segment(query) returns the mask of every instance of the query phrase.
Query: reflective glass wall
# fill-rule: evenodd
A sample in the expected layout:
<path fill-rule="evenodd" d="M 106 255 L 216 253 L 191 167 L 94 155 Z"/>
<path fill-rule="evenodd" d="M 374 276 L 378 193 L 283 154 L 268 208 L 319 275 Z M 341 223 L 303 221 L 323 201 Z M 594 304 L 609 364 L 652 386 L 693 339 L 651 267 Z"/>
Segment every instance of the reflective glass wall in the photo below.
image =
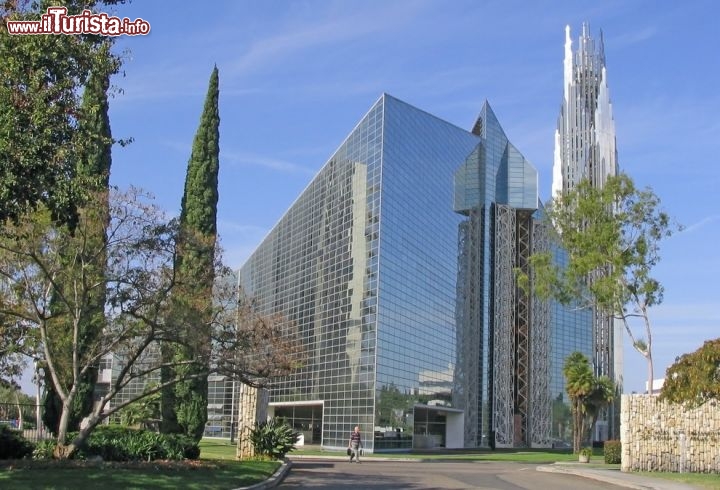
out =
<path fill-rule="evenodd" d="M 326 447 L 345 447 L 352 427 L 360 425 L 368 450 L 410 447 L 413 430 L 413 408 L 416 403 L 450 404 L 455 345 L 454 320 L 458 215 L 452 211 L 452 174 L 478 143 L 478 137 L 387 95 L 379 99 L 240 270 L 240 285 L 255 299 L 262 314 L 280 314 L 294 325 L 303 341 L 305 359 L 300 371 L 274 383 L 269 394 L 276 413 L 297 402 L 315 402 L 322 407 L 322 444 Z"/>
<path fill-rule="evenodd" d="M 453 212 L 453 174 L 479 143 L 479 138 L 466 131 L 386 95 L 383 149 L 381 215 L 380 224 L 377 375 L 376 398 L 375 443 L 378 449 L 409 448 L 412 436 L 435 436 L 442 445 L 440 434 L 432 434 L 432 424 L 414 424 L 414 404 L 451 405 L 455 355 L 455 306 L 457 271 L 457 227 L 463 217 Z"/>
<path fill-rule="evenodd" d="M 381 98 L 367 114 L 272 230 L 240 271 L 240 285 L 256 300 L 260 313 L 279 315 L 296 329 L 303 345 L 302 368 L 292 375 L 279 380 L 270 387 L 270 400 L 277 413 L 282 413 L 283 405 L 290 406 L 297 402 L 314 402 L 322 407 L 322 434 L 313 434 L 313 442 L 319 438 L 326 447 L 345 447 L 352 428 L 358 424 L 364 434 L 372 434 L 373 429 L 378 281 L 378 269 L 383 103 Z"/>
<path fill-rule="evenodd" d="M 442 408 L 415 410 L 418 405 L 464 409 L 466 446 L 490 446 L 491 431 L 498 422 L 498 393 L 512 393 L 520 382 L 510 368 L 510 381 L 499 387 L 493 353 L 497 348 L 496 324 L 500 317 L 493 291 L 498 291 L 495 254 L 508 248 L 495 243 L 494 212 L 499 203 L 511 210 L 537 203 L 537 179 L 533 168 L 510 144 L 487 103 L 472 133 L 468 132 L 385 94 L 377 101 L 239 271 L 239 284 L 255 299 L 261 314 L 279 315 L 296 329 L 304 347 L 302 366 L 295 374 L 276 381 L 269 392 L 274 414 L 284 414 L 307 430 L 307 440 L 331 448 L 345 448 L 353 426 L 360 426 L 367 450 L 408 449 L 415 440 L 444 442 Z M 552 314 L 550 383 L 553 398 L 562 392 L 562 361 L 570 351 L 592 346 L 589 330 L 577 326 L 585 321 L 582 314 L 555 308 Z M 472 250 L 472 271 L 458 263 L 458 250 Z M 528 391 L 526 415 L 537 418 L 534 392 Z M 468 224 L 475 224 L 477 238 L 467 248 Z M 297 416 L 297 406 L 312 407 L 312 417 Z M 473 315 L 458 315 L 460 304 L 470 305 Z M 558 439 L 566 426 L 552 426 Z M 539 372 L 527 363 L 520 366 L 533 373 Z M 457 173 L 461 192 L 454 194 Z M 508 421 L 515 421 L 511 403 Z M 544 405 L 549 413 L 547 388 Z M 419 412 L 424 421 L 414 422 Z M 536 430 L 525 423 L 528 433 Z"/>
<path fill-rule="evenodd" d="M 593 316 L 591 310 L 574 308 L 573 306 L 565 306 L 556 302 L 550 302 L 550 331 L 551 335 L 550 364 L 550 387 L 552 403 L 552 415 L 551 438 L 554 447 L 571 447 L 572 437 L 572 421 L 568 397 L 565 388 L 565 381 L 563 373 L 563 365 L 568 356 L 576 351 L 582 352 L 591 362 L 593 351 Z M 568 259 L 567 252 L 553 244 L 552 249 L 555 262 L 561 267 L 567 264 Z"/>

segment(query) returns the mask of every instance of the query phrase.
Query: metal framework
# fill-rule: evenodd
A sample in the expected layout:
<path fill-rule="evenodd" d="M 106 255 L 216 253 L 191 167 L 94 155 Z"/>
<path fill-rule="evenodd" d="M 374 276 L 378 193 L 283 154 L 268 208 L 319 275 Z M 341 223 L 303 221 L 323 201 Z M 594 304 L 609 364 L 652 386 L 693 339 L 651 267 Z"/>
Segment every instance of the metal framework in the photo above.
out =
<path fill-rule="evenodd" d="M 516 329 L 517 348 L 516 353 L 517 373 L 516 384 L 517 398 L 516 403 L 521 425 L 520 437 L 523 444 L 528 444 L 531 437 L 529 424 L 531 401 L 531 357 L 530 353 L 531 345 L 530 333 L 531 311 L 531 295 L 529 291 L 524 291 L 516 285 L 517 304 Z M 532 222 L 530 213 L 526 211 L 518 211 L 516 217 L 516 234 L 517 242 L 515 262 L 517 268 L 524 273 L 529 273 L 529 260 L 530 255 Z"/>
<path fill-rule="evenodd" d="M 551 447 L 550 439 L 552 418 L 550 387 L 550 306 L 548 301 L 543 301 L 533 294 L 530 337 L 531 349 L 530 354 L 531 366 L 530 447 Z M 533 253 L 546 252 L 550 250 L 550 234 L 544 222 L 532 220 L 531 249 Z"/>
<path fill-rule="evenodd" d="M 538 300 L 536 296 L 519 288 L 515 276 L 516 269 L 530 274 L 529 258 L 532 253 L 548 249 L 547 235 L 541 226 L 537 228 L 530 211 L 518 210 L 506 205 L 494 205 L 493 260 L 493 345 L 492 358 L 493 380 L 493 426 L 495 433 L 495 442 L 498 447 L 516 447 L 521 446 L 546 447 L 550 445 L 551 405 L 549 386 L 550 364 L 549 304 Z"/>
<path fill-rule="evenodd" d="M 514 272 L 516 241 L 516 227 L 515 212 L 511 207 L 495 204 L 494 208 L 493 281 L 493 354 L 492 358 L 493 386 L 493 426 L 495 433 L 495 443 L 497 447 L 514 447 L 516 443 L 515 412 L 516 337 L 515 296 L 516 290 Z"/>

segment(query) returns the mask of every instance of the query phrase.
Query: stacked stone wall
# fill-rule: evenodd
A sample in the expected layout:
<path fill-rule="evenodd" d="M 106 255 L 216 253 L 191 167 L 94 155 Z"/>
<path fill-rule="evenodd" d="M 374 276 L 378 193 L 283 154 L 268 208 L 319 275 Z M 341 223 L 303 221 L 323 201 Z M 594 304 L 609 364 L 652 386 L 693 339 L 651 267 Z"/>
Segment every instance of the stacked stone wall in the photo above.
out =
<path fill-rule="evenodd" d="M 254 448 L 251 441 L 251 432 L 257 422 L 267 420 L 268 394 L 267 390 L 262 388 L 258 389 L 241 383 L 239 391 L 238 428 L 236 452 L 237 459 L 242 460 L 253 458 L 255 454 Z"/>
<path fill-rule="evenodd" d="M 645 395 L 623 395 L 621 405 L 622 471 L 647 471 L 720 473 L 720 402 L 712 400 L 697 408 L 691 409 L 684 406 L 660 401 L 655 396 Z"/>

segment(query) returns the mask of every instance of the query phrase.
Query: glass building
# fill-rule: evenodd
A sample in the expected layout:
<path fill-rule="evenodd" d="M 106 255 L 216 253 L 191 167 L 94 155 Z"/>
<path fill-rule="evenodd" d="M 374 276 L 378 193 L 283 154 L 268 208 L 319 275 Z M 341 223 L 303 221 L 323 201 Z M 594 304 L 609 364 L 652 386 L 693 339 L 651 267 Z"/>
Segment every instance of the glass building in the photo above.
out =
<path fill-rule="evenodd" d="M 529 274 L 528 258 L 531 254 L 546 250 L 549 244 L 544 223 L 537 219 L 538 201 L 538 172 L 509 141 L 487 101 L 472 131 L 482 142 L 455 173 L 455 211 L 465 217 L 459 227 L 457 299 L 457 328 L 458 350 L 455 398 L 458 406 L 465 407 L 465 444 L 469 447 L 487 446 L 510 447 L 524 446 L 547 447 L 550 443 L 549 357 L 550 339 L 548 304 L 540 301 L 519 287 L 516 277 L 517 269 Z"/>
<path fill-rule="evenodd" d="M 256 303 L 260 314 L 280 316 L 294 325 L 305 349 L 300 370 L 275 382 L 270 389 L 270 414 L 286 418 L 305 435 L 305 442 L 329 448 L 345 448 L 352 428 L 359 424 L 370 452 L 415 448 L 549 445 L 551 418 L 548 353 L 549 345 L 548 307 L 517 291 L 513 272 L 544 239 L 540 225 L 533 217 L 538 205 L 537 172 L 509 142 L 487 103 L 473 131 L 466 131 L 388 95 L 381 96 L 239 271 L 239 285 Z"/>

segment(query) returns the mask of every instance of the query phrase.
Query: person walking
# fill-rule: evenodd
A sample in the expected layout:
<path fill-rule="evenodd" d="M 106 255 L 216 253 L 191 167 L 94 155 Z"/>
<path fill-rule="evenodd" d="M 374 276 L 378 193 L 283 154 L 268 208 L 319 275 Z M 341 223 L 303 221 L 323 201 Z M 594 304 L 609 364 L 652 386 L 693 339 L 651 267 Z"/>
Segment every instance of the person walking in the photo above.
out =
<path fill-rule="evenodd" d="M 360 464 L 360 450 L 363 446 L 360 431 L 358 426 L 356 426 L 351 434 L 348 445 L 348 449 L 350 449 L 350 462 L 353 462 L 353 458 L 355 458 L 356 462 Z"/>

